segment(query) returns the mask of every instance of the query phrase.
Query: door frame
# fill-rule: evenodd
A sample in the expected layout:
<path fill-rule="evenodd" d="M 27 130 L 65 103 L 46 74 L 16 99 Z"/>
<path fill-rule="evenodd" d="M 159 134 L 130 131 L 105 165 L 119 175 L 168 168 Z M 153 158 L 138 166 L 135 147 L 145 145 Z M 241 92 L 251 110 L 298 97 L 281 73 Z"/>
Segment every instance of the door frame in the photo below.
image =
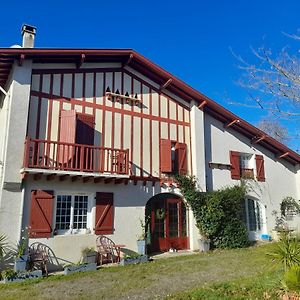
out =
<path fill-rule="evenodd" d="M 150 214 L 150 226 L 151 242 L 149 246 L 149 252 L 160 252 L 169 251 L 170 248 L 174 248 L 178 250 L 189 249 L 188 224 L 188 211 L 184 202 L 182 198 L 174 194 L 168 193 L 163 193 L 155 196 L 149 200 L 146 206 L 148 211 L 148 217 Z M 177 203 L 177 220 L 179 220 L 178 225 L 178 237 L 170 237 L 169 227 L 170 223 L 169 207 L 168 207 L 170 203 Z M 163 208 L 165 212 L 165 215 L 163 223 L 163 237 L 157 237 L 155 232 L 157 223 L 156 212 L 158 208 Z M 183 220 L 183 206 L 185 211 L 185 217 Z M 183 226 L 187 226 L 183 232 L 183 227 Z M 183 236 L 184 231 L 187 235 Z"/>

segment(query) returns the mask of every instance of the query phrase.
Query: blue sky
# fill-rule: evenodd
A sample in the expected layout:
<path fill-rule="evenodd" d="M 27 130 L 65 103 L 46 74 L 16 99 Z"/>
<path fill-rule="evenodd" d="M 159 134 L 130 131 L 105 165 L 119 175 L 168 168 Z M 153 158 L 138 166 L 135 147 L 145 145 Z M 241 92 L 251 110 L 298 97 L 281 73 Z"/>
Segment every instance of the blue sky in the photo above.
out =
<path fill-rule="evenodd" d="M 36 47 L 99 48 L 133 48 L 145 56 L 197 89 L 248 121 L 255 124 L 265 112 L 229 104 L 230 99 L 237 102 L 247 97 L 247 92 L 235 83 L 241 76 L 241 71 L 237 68 L 238 62 L 229 49 L 251 61 L 253 57 L 249 46 L 256 48 L 264 45 L 271 48 L 275 52 L 292 43 L 282 32 L 295 33 L 300 28 L 299 21 L 300 1 L 294 0 L 279 1 L 257 0 L 227 0 L 171 1 L 167 0 L 137 1 L 56 1 L 18 1 L 12 0 L 1 3 L 0 34 L 0 46 L 5 47 L 21 43 L 20 27 L 24 22 L 37 27 Z M 292 133 L 296 124 L 285 123 Z M 298 149 L 298 142 L 293 142 L 291 146 Z"/>

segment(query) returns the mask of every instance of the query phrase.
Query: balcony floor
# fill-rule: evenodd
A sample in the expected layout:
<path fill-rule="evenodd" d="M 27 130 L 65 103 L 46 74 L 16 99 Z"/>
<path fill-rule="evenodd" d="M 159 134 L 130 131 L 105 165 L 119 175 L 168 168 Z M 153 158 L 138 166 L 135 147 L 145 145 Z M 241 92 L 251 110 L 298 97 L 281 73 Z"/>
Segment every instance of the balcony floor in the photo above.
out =
<path fill-rule="evenodd" d="M 125 174 L 117 174 L 105 173 L 87 172 L 73 171 L 55 170 L 36 168 L 22 168 L 20 171 L 21 174 L 45 175 L 57 175 L 58 177 L 68 175 L 66 176 L 75 177 L 79 176 L 83 178 L 91 177 L 96 178 L 105 178 L 110 179 L 108 178 L 117 179 L 129 179 L 130 177 L 129 175 Z"/>

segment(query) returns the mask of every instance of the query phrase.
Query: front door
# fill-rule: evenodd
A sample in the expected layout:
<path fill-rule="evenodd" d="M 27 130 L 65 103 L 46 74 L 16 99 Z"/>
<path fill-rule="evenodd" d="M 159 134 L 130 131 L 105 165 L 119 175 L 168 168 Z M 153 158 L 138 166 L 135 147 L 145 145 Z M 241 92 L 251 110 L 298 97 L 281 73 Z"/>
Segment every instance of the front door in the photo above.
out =
<path fill-rule="evenodd" d="M 188 247 L 187 227 L 186 208 L 184 202 L 179 198 L 168 198 L 166 199 L 159 199 L 151 203 L 151 251 L 167 251 L 172 248 L 178 250 L 187 249 Z"/>

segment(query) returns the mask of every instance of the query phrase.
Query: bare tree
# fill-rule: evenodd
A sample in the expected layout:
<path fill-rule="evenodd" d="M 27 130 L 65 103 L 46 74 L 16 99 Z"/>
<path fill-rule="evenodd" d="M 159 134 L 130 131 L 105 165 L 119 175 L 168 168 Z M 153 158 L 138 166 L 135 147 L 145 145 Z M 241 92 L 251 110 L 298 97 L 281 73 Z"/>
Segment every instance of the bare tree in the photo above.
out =
<path fill-rule="evenodd" d="M 279 120 L 275 119 L 273 119 L 270 117 L 263 117 L 256 125 L 257 127 L 271 136 L 282 143 L 287 145 L 289 140 L 288 129 L 281 124 Z"/>
<path fill-rule="evenodd" d="M 295 52 L 295 54 L 289 54 L 288 47 L 284 47 L 279 54 L 275 55 L 272 54 L 271 50 L 265 48 L 253 49 L 252 50 L 257 63 L 251 64 L 239 56 L 238 59 L 240 63 L 239 68 L 244 71 L 243 77 L 239 82 L 240 85 L 248 90 L 252 100 L 254 100 L 257 107 L 268 111 L 279 117 L 300 117 L 300 62 L 299 51 Z"/>

